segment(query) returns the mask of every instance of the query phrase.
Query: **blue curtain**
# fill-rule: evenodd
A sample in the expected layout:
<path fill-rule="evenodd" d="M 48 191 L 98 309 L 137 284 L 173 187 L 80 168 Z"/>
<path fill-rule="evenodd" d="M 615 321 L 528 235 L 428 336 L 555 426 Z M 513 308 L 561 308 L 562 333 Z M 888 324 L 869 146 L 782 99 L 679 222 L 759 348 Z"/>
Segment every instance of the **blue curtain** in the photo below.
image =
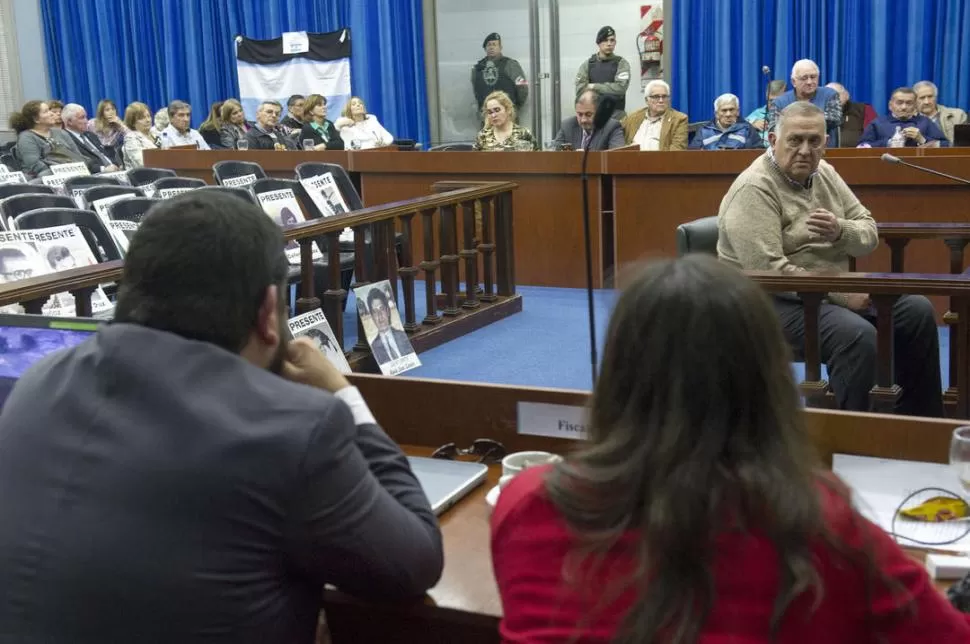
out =
<path fill-rule="evenodd" d="M 836 80 L 846 86 L 854 100 L 871 103 L 878 113 L 885 113 L 892 89 L 928 79 L 938 84 L 941 104 L 966 109 L 970 103 L 970 0 L 673 0 L 671 20 L 673 29 L 671 81 L 674 107 L 689 114 L 691 122 L 712 118 L 714 98 L 725 91 L 739 95 L 743 115 L 764 104 L 765 83 L 760 70 L 763 65 L 771 66 L 773 79 L 789 80 L 792 63 L 806 57 L 819 63 L 822 84 Z"/>
<path fill-rule="evenodd" d="M 333 0 L 326 2 L 295 0 L 100 0 L 96 11 L 89 3 L 72 0 L 40 0 L 52 93 L 63 101 L 83 104 L 91 113 L 101 98 L 112 98 L 122 111 L 131 101 L 143 101 L 155 110 L 178 98 L 193 104 L 193 121 L 196 126 L 205 119 L 211 102 L 238 95 L 234 38 L 238 34 L 257 39 L 275 38 L 285 31 L 329 32 L 349 26 L 352 36 L 352 90 L 396 137 L 430 141 L 424 62 L 422 0 Z"/>

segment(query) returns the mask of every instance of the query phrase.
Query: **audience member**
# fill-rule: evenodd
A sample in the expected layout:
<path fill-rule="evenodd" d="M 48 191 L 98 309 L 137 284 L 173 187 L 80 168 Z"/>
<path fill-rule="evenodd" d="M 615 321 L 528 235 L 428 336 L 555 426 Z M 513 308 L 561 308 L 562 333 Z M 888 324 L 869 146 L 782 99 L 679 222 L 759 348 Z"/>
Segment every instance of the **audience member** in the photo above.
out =
<path fill-rule="evenodd" d="M 62 117 L 61 115 L 64 104 L 60 100 L 54 99 L 50 99 L 48 102 L 48 107 L 52 114 L 52 127 L 56 127 L 58 128 L 63 127 Z"/>
<path fill-rule="evenodd" d="M 118 115 L 115 103 L 108 99 L 103 99 L 97 105 L 95 117 L 87 123 L 87 130 L 97 136 L 104 150 L 112 160 L 118 159 L 126 128 Z"/>
<path fill-rule="evenodd" d="M 940 127 L 926 116 L 917 112 L 916 92 L 907 86 L 895 89 L 889 101 L 889 115 L 880 116 L 873 120 L 865 129 L 859 143 L 859 147 L 949 147 L 950 144 Z"/>
<path fill-rule="evenodd" d="M 291 137 L 295 137 L 302 129 L 306 122 L 305 113 L 305 97 L 301 95 L 295 94 L 290 96 L 287 102 L 287 114 L 280 122 L 280 126 L 285 129 L 286 133 Z"/>
<path fill-rule="evenodd" d="M 841 101 L 836 91 L 827 87 L 819 87 L 820 77 L 819 68 L 813 60 L 803 59 L 796 62 L 793 66 L 791 74 L 793 89 L 776 98 L 773 102 L 768 112 L 768 131 L 774 129 L 778 114 L 790 104 L 797 101 L 806 101 L 812 103 L 824 111 L 827 126 L 828 144 L 833 147 L 838 147 L 838 136 L 842 121 Z"/>
<path fill-rule="evenodd" d="M 484 105 L 482 117 L 485 124 L 477 136 L 473 149 L 481 151 L 524 151 L 535 150 L 537 146 L 536 140 L 530 131 L 516 122 L 516 111 L 514 105 L 508 95 L 501 91 L 495 91 L 487 96 Z"/>
<path fill-rule="evenodd" d="M 918 110 L 940 128 L 952 146 L 954 139 L 954 125 L 966 123 L 968 119 L 967 113 L 962 109 L 943 106 L 937 103 L 938 89 L 934 83 L 924 80 L 914 84 L 913 89 L 916 93 Z"/>
<path fill-rule="evenodd" d="M 162 131 L 170 124 L 170 120 L 167 107 L 163 107 L 157 111 L 154 115 L 152 131 L 152 135 L 160 139 Z"/>
<path fill-rule="evenodd" d="M 53 127 L 53 117 L 46 102 L 33 100 L 24 104 L 20 111 L 12 113 L 9 118 L 9 124 L 17 134 L 16 153 L 26 176 L 30 178 L 45 176 L 52 173 L 51 166 L 66 163 L 86 162 L 85 157 L 79 152 L 70 136 L 61 129 Z"/>
<path fill-rule="evenodd" d="M 399 447 L 378 426 L 362 397 L 307 339 L 287 342 L 287 264 L 281 230 L 258 208 L 230 196 L 197 191 L 158 204 L 142 222 L 127 252 L 114 321 L 90 340 L 38 363 L 17 381 L 0 418 L 0 584 L 7 600 L 0 604 L 0 632 L 18 642 L 311 642 L 325 583 L 362 597 L 386 599 L 418 597 L 439 579 L 443 561 L 441 533 L 421 487 Z M 56 610 L 57 620 L 39 617 Z"/>
<path fill-rule="evenodd" d="M 393 144 L 394 138 L 380 123 L 376 116 L 367 113 L 365 104 L 359 97 L 353 96 L 343 108 L 341 117 L 335 121 L 335 128 L 339 132 L 346 147 L 353 149 L 368 149 L 387 146 Z"/>
<path fill-rule="evenodd" d="M 848 258 L 869 255 L 878 246 L 878 234 L 874 220 L 831 165 L 822 160 L 826 140 L 824 113 L 812 103 L 795 102 L 783 111 L 770 138 L 771 148 L 739 175 L 722 201 L 719 212 L 718 255 L 726 262 L 747 270 L 770 270 L 792 273 L 811 271 L 848 271 Z M 865 412 L 870 409 L 869 392 L 876 382 L 877 353 L 874 310 L 867 294 L 830 293 L 821 305 L 818 322 L 822 360 L 826 363 L 838 408 Z M 903 389 L 897 408 L 898 413 L 922 416 L 943 415 L 938 337 L 933 307 L 924 296 L 903 295 L 898 299 L 893 308 L 895 382 Z M 802 301 L 792 294 L 775 294 L 771 300 L 799 360 L 803 356 L 805 327 Z"/>
<path fill-rule="evenodd" d="M 224 103 L 223 101 L 216 101 L 211 104 L 209 113 L 206 120 L 199 126 L 199 132 L 202 137 L 209 145 L 211 149 L 218 149 L 222 148 L 221 141 L 221 130 L 222 126 L 221 115 L 221 109 Z"/>
<path fill-rule="evenodd" d="M 626 93 L 631 77 L 630 64 L 625 58 L 615 55 L 616 37 L 615 30 L 609 26 L 604 26 L 597 32 L 596 41 L 598 51 L 582 63 L 577 72 L 575 80 L 575 90 L 577 95 L 586 89 L 596 90 L 601 96 L 612 98 L 616 107 L 612 116 L 619 121 L 625 117 L 625 106 Z"/>
<path fill-rule="evenodd" d="M 848 488 L 818 462 L 804 420 L 783 334 L 765 291 L 737 271 L 704 255 L 655 262 L 634 276 L 618 300 L 607 331 L 601 370 L 589 405 L 588 440 L 558 464 L 533 467 L 515 476 L 502 490 L 490 520 L 493 567 L 502 602 L 501 636 L 505 642 L 773 642 L 796 644 L 883 642 L 899 644 L 970 642 L 970 622 L 935 589 L 923 566 L 854 508 Z M 818 136 L 825 138 L 824 116 L 818 111 Z"/>
<path fill-rule="evenodd" d="M 221 114 L 222 127 L 220 131 L 220 143 L 223 148 L 230 149 L 237 149 L 239 139 L 245 139 L 247 132 L 251 129 L 251 125 L 247 120 L 241 103 L 235 99 L 227 99 L 223 104 Z"/>
<path fill-rule="evenodd" d="M 75 146 L 83 157 L 89 170 L 93 174 L 101 172 L 112 172 L 119 169 L 103 146 L 98 136 L 88 130 L 88 120 L 85 108 L 79 104 L 69 103 L 62 108 L 63 129 L 71 138 Z"/>
<path fill-rule="evenodd" d="M 187 103 L 180 100 L 173 100 L 168 107 L 168 117 L 170 121 L 169 125 L 162 130 L 160 137 L 162 150 L 179 146 L 194 145 L 201 150 L 210 150 L 209 146 L 197 130 L 191 128 L 191 106 Z"/>
<path fill-rule="evenodd" d="M 312 94 L 306 98 L 304 109 L 304 116 L 307 122 L 300 131 L 298 135 L 300 143 L 307 140 L 313 140 L 314 150 L 340 150 L 344 149 L 343 141 L 332 122 L 327 119 L 327 98 L 318 94 Z"/>
<path fill-rule="evenodd" d="M 486 96 L 495 91 L 504 91 L 512 100 L 518 111 L 525 106 L 528 96 L 529 86 L 520 64 L 517 60 L 503 56 L 501 38 L 499 34 L 493 32 L 485 37 L 483 47 L 486 55 L 472 67 L 471 81 L 479 112 L 483 110 Z"/>
<path fill-rule="evenodd" d="M 582 150 L 588 148 L 592 150 L 606 150 L 625 146 L 623 129 L 619 122 L 611 118 L 603 128 L 594 134 L 593 132 L 594 118 L 601 97 L 595 90 L 585 90 L 578 96 L 575 106 L 575 116 L 564 119 L 554 142 L 560 149 L 568 145 L 574 150 Z"/>
<path fill-rule="evenodd" d="M 740 105 L 738 97 L 729 93 L 718 96 L 714 103 L 714 118 L 699 129 L 688 147 L 692 149 L 714 150 L 755 148 L 762 148 L 762 142 L 758 131 L 748 121 L 739 119 L 740 111 Z"/>
<path fill-rule="evenodd" d="M 152 118 L 151 113 L 147 105 L 139 102 L 133 102 L 126 108 L 125 117 L 125 123 L 128 129 L 123 145 L 123 160 L 125 168 L 130 169 L 144 167 L 143 150 L 148 149 L 157 149 L 160 143 L 158 138 L 151 133 Z"/>
<path fill-rule="evenodd" d="M 246 140 L 251 150 L 297 150 L 297 145 L 288 135 L 285 129 L 277 125 L 283 108 L 277 101 L 264 101 L 257 109 L 255 126 L 246 133 Z"/>
<path fill-rule="evenodd" d="M 842 109 L 843 120 L 840 129 L 840 137 L 839 141 L 840 147 L 856 147 L 866 126 L 878 116 L 871 104 L 850 101 L 851 95 L 841 83 L 833 82 L 825 85 L 838 93 Z"/>
<path fill-rule="evenodd" d="M 637 143 L 642 151 L 655 151 L 686 150 L 688 143 L 688 116 L 670 107 L 670 89 L 667 83 L 658 79 L 648 81 L 644 89 L 646 106 L 630 114 L 621 121 L 624 131 L 626 144 Z"/>
<path fill-rule="evenodd" d="M 745 119 L 758 131 L 763 144 L 767 142 L 767 115 L 770 104 L 787 90 L 787 86 L 785 80 L 773 80 L 769 82 L 767 90 L 767 103 L 751 112 Z"/>

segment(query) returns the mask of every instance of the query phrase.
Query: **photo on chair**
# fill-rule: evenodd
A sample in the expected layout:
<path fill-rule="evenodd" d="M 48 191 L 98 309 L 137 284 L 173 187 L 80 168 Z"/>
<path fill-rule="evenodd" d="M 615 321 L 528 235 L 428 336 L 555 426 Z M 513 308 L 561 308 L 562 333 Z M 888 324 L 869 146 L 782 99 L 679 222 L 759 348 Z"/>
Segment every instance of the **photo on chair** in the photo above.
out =
<path fill-rule="evenodd" d="M 299 203 L 293 191 L 289 189 L 282 189 L 258 194 L 257 198 L 262 209 L 276 224 L 282 227 L 286 227 L 304 222 L 305 218 Z M 299 265 L 301 260 L 301 253 L 300 244 L 295 241 L 289 241 L 284 249 L 288 260 L 291 265 Z M 314 261 L 322 260 L 323 256 L 316 243 L 312 243 L 312 257 Z"/>
<path fill-rule="evenodd" d="M 313 341 L 330 362 L 343 374 L 351 374 L 351 369 L 343 352 L 322 310 L 318 308 L 290 319 L 288 323 L 291 334 L 294 338 L 301 337 L 306 337 Z"/>
<path fill-rule="evenodd" d="M 365 334 L 375 360 L 384 375 L 396 375 L 420 366 L 421 362 L 417 356 L 404 329 L 393 297 L 387 296 L 391 291 L 389 281 L 385 280 L 354 289 L 358 310 Z"/>
<path fill-rule="evenodd" d="M 139 224 L 135 222 L 123 220 L 108 220 L 107 226 L 118 246 L 124 254 L 127 254 L 130 242 Z"/>

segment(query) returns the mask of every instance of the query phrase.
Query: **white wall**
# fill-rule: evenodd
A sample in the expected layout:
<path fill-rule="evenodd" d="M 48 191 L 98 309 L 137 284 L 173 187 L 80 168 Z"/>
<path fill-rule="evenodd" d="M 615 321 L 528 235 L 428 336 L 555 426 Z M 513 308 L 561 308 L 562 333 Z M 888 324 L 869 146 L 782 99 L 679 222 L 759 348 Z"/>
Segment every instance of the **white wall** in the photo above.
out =
<path fill-rule="evenodd" d="M 14 11 L 19 57 L 19 64 L 21 71 L 22 95 L 26 100 L 51 98 L 48 69 L 44 45 L 44 39 L 39 4 L 39 0 L 12 0 Z M 66 103 L 68 97 L 57 97 Z"/>
<path fill-rule="evenodd" d="M 483 56 L 482 41 L 487 34 L 496 31 L 502 36 L 504 54 L 519 61 L 531 84 L 530 94 L 536 91 L 536 80 L 530 74 L 529 0 L 435 0 L 435 11 L 441 141 L 473 140 L 481 124 L 470 81 L 471 66 Z M 604 25 L 611 25 L 617 32 L 617 54 L 627 59 L 631 66 L 631 82 L 627 94 L 627 111 L 644 106 L 639 80 L 639 57 L 635 40 L 640 28 L 640 6 L 662 0 L 558 0 L 559 16 L 560 61 L 550 60 L 550 0 L 539 0 L 540 74 L 549 73 L 551 78 L 539 80 L 542 104 L 542 138 L 549 140 L 558 120 L 572 114 L 575 93 L 574 78 L 581 63 L 597 51 L 595 40 L 597 31 Z M 551 110 L 553 66 L 557 67 L 560 75 L 559 93 L 562 113 L 556 116 Z M 532 113 L 527 107 L 519 117 L 519 122 L 527 127 L 532 127 Z"/>

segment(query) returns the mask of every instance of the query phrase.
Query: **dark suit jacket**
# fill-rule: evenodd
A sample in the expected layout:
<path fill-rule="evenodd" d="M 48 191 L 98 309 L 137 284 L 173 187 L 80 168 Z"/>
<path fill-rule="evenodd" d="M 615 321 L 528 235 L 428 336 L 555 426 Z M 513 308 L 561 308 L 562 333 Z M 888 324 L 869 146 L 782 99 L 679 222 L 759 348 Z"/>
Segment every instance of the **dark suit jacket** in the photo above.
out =
<path fill-rule="evenodd" d="M 623 128 L 618 120 L 610 119 L 605 126 L 592 137 L 590 144 L 590 150 L 604 150 L 617 148 L 625 145 Z M 555 141 L 559 145 L 566 143 L 572 145 L 574 150 L 581 150 L 583 130 L 580 126 L 576 117 L 571 117 L 563 120 Z"/>
<path fill-rule="evenodd" d="M 383 341 L 379 334 L 374 340 L 372 347 L 372 352 L 377 363 L 383 364 L 392 360 L 389 349 Z M 410 343 L 407 333 L 401 330 L 391 327 L 394 340 L 400 354 L 399 357 L 407 354 Z"/>
<path fill-rule="evenodd" d="M 131 642 L 148 643 L 312 643 L 324 583 L 331 583 L 355 595 L 389 598 L 420 595 L 438 580 L 442 564 L 441 536 L 427 500 L 399 448 L 374 424 L 355 425 L 349 406 L 322 390 L 289 382 L 215 346 L 134 325 L 112 324 L 79 346 L 41 361 L 20 378 L 0 415 L 0 641 L 33 644 Z"/>
<path fill-rule="evenodd" d="M 303 140 L 309 139 L 313 139 L 315 146 L 325 142 L 328 150 L 341 150 L 345 149 L 344 142 L 331 121 L 325 120 L 323 126 L 328 136 L 328 140 L 324 141 L 323 137 L 308 123 L 304 125 L 299 133 L 297 142 L 302 146 Z"/>
<path fill-rule="evenodd" d="M 274 133 L 276 137 L 275 141 L 268 133 L 264 132 L 255 125 L 247 132 L 245 137 L 249 145 L 249 149 L 257 150 L 255 149 L 274 150 L 277 142 L 285 145 L 287 149 L 294 150 L 298 149 L 297 143 L 281 128 L 277 128 Z"/>
<path fill-rule="evenodd" d="M 92 174 L 100 172 L 103 167 L 109 165 L 117 165 L 116 161 L 109 152 L 105 150 L 97 136 L 90 132 L 77 133 L 65 130 L 65 134 L 71 139 L 75 146 L 83 157 L 88 168 Z M 106 164 L 101 157 L 84 144 L 76 140 L 77 135 L 81 137 L 92 144 L 108 161 Z"/>

